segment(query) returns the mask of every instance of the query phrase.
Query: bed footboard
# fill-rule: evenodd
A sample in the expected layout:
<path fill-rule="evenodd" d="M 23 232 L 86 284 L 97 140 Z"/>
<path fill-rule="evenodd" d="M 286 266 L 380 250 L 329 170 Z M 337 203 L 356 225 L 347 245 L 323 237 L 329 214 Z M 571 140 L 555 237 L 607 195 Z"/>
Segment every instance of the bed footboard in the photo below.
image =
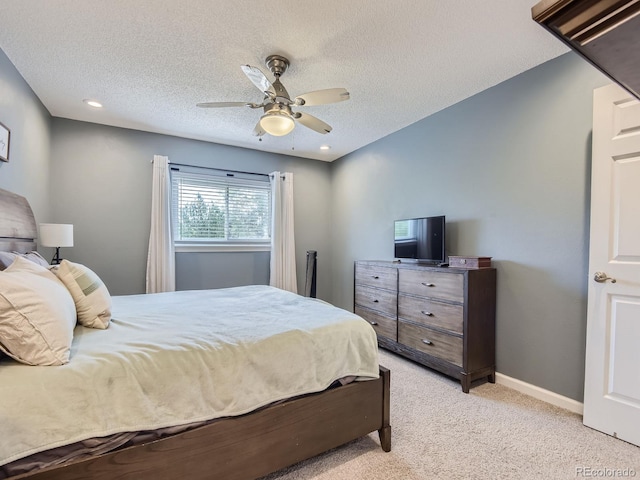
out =
<path fill-rule="evenodd" d="M 226 418 L 181 434 L 62 466 L 13 477 L 11 480 L 25 479 L 36 480 L 112 479 L 123 478 L 173 480 L 177 478 L 202 479 L 255 479 L 314 456 L 377 430 L 382 449 L 387 452 L 391 450 L 390 403 L 390 370 L 380 366 L 380 376 L 377 380 L 357 382 L 315 394 L 300 397 L 267 407 L 243 416 Z"/>

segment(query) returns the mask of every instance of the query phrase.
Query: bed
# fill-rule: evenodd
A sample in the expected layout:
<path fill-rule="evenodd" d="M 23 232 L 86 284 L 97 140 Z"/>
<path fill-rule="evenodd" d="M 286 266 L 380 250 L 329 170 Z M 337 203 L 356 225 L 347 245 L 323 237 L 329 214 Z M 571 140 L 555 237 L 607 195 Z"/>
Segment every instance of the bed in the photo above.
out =
<path fill-rule="evenodd" d="M 389 389 L 390 372 L 377 364 L 376 338 L 369 325 L 359 317 L 318 300 L 303 297 L 261 285 L 228 289 L 114 297 L 111 325 L 104 330 L 75 326 L 69 362 L 61 366 L 26 366 L 8 357 L 0 358 L 0 466 L 87 439 L 135 433 L 137 441 L 126 441 L 113 450 L 10 476 L 11 480 L 23 479 L 111 479 L 115 478 L 156 479 L 197 478 L 246 479 L 258 478 L 376 431 L 383 451 L 391 450 Z M 27 200 L 20 196 L 0 189 L 0 252 L 26 252 L 35 251 L 36 225 Z M 55 418 L 46 428 L 35 428 L 40 420 L 7 408 L 10 396 L 23 398 L 21 410 L 35 402 L 41 416 Z M 186 304 L 192 305 L 192 313 L 179 325 L 170 313 L 183 311 Z M 66 375 L 81 378 L 87 388 L 68 387 Z M 79 420 L 64 427 L 54 420 L 76 413 Z M 223 322 L 213 334 L 207 327 L 207 315 Z M 133 363 L 124 363 L 122 345 L 133 352 Z M 261 318 L 252 329 L 247 322 L 251 310 Z M 128 392 L 128 400 L 112 399 L 114 390 Z M 36 395 L 26 394 L 25 384 L 37 385 Z M 14 424 L 22 417 L 36 423 L 27 426 Z M 111 394 L 100 394 L 97 389 L 108 384 Z M 106 366 L 117 369 L 121 374 L 104 374 Z M 134 398 L 133 391 L 141 389 L 141 401 Z M 194 398 L 185 398 L 185 391 L 196 391 Z M 237 357 L 240 350 L 250 353 L 247 357 Z M 311 358 L 314 351 L 320 352 L 317 361 Z M 230 392 L 242 392 L 238 397 L 230 397 Z M 75 394 L 68 399 L 64 396 L 69 390 Z M 186 347 L 196 345 L 195 352 Z"/>

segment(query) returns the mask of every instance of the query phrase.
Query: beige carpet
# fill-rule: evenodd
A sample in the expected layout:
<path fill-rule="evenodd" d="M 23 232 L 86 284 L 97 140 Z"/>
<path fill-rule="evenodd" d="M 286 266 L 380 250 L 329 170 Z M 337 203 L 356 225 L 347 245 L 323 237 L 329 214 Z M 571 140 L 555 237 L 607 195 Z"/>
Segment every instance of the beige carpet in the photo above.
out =
<path fill-rule="evenodd" d="M 472 388 L 469 395 L 463 394 L 458 382 L 385 351 L 380 352 L 380 363 L 391 369 L 391 405 L 392 451 L 386 454 L 380 449 L 377 434 L 373 434 L 339 448 L 266 477 L 265 480 L 321 479 L 332 480 L 421 479 L 537 479 L 608 478 L 640 478 L 640 448 L 585 427 L 580 416 L 519 393 L 501 385 L 488 383 Z"/>

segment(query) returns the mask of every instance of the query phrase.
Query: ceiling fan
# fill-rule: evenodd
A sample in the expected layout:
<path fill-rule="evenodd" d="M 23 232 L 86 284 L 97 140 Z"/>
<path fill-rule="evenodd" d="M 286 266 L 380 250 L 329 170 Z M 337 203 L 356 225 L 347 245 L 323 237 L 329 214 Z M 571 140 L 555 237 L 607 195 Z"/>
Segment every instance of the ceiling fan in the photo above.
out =
<path fill-rule="evenodd" d="M 253 131 L 254 136 L 261 136 L 266 133 L 276 136 L 282 136 L 288 134 L 295 128 L 295 120 L 304 126 L 322 134 L 328 134 L 333 128 L 323 121 L 307 113 L 293 111 L 292 107 L 321 105 L 339 102 L 350 99 L 348 90 L 341 88 L 334 88 L 314 91 L 300 95 L 291 100 L 287 91 L 280 81 L 280 76 L 285 72 L 289 65 L 289 59 L 279 55 L 271 55 L 266 58 L 265 63 L 275 78 L 273 82 L 269 81 L 259 68 L 247 65 L 241 66 L 242 70 L 252 83 L 265 95 L 261 103 L 243 102 L 214 102 L 198 103 L 197 107 L 210 108 L 233 107 L 248 107 L 254 109 L 262 108 L 264 112 Z"/>

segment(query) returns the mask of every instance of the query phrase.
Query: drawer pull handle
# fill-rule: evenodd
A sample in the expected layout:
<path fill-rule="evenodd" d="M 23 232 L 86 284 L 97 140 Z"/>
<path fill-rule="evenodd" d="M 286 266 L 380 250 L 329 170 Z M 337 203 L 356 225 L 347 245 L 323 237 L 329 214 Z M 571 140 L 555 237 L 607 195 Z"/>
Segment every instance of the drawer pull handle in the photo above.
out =
<path fill-rule="evenodd" d="M 378 299 L 374 299 L 373 302 L 374 303 L 379 303 L 379 300 Z"/>
<path fill-rule="evenodd" d="M 378 322 L 372 321 L 370 321 L 370 324 L 374 326 L 378 325 Z"/>
<path fill-rule="evenodd" d="M 432 341 L 431 341 L 427 339 L 422 339 L 422 342 L 427 345 L 431 345 L 433 344 Z"/>
<path fill-rule="evenodd" d="M 432 283 L 422 282 L 422 285 L 428 287 L 433 287 L 436 285 Z"/>
<path fill-rule="evenodd" d="M 379 276 L 375 275 L 372 275 L 372 278 L 375 279 L 379 279 Z"/>
<path fill-rule="evenodd" d="M 425 310 L 421 311 L 421 313 L 427 316 L 433 316 L 433 313 L 432 312 L 424 311 Z"/>

